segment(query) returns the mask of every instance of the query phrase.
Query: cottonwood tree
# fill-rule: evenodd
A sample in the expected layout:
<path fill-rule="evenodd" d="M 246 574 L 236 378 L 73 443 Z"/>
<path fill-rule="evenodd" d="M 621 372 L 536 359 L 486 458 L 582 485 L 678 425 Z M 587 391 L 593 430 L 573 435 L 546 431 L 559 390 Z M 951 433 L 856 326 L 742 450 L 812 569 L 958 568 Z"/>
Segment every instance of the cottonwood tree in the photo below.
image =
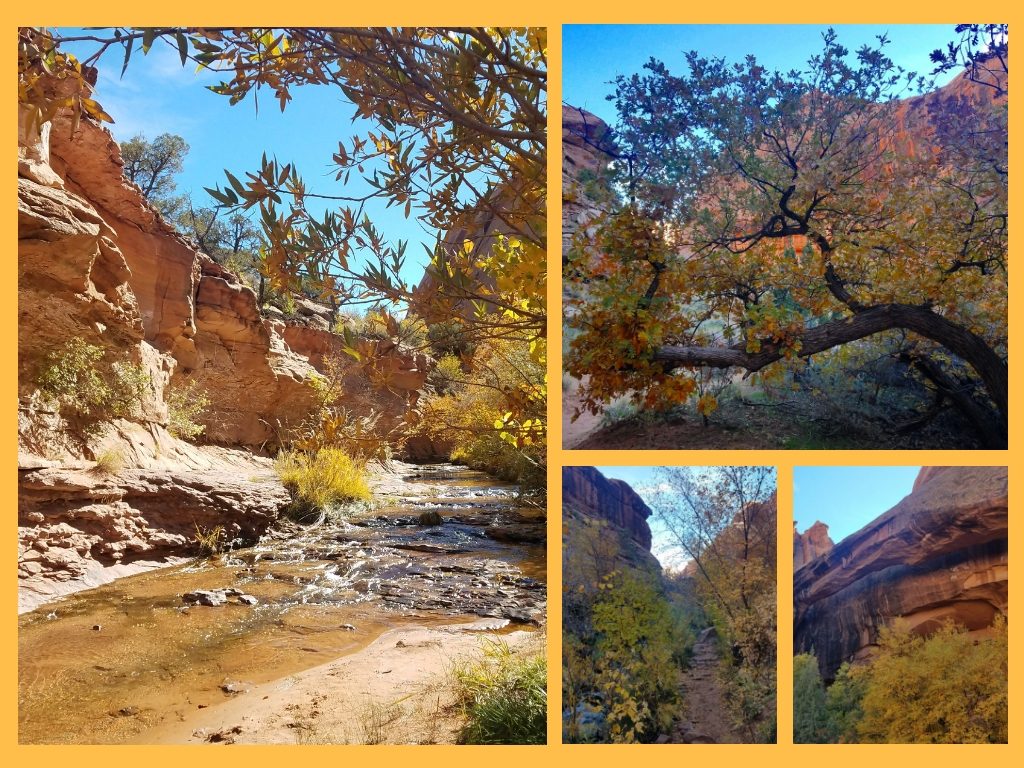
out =
<path fill-rule="evenodd" d="M 614 98 L 621 120 L 614 140 L 625 161 L 615 163 L 622 202 L 582 235 L 572 267 L 589 284 L 571 321 L 581 330 L 567 358 L 567 369 L 576 376 L 588 375 L 583 402 L 591 410 L 625 392 L 652 408 L 667 408 L 693 397 L 700 367 L 731 369 L 771 379 L 811 358 L 842 363 L 845 347 L 886 346 L 899 334 L 906 340 L 887 353 L 973 422 L 987 445 L 1004 445 L 1007 398 L 1006 329 L 1007 192 L 1005 58 L 987 57 L 986 75 L 1004 86 L 991 88 L 958 81 L 949 95 L 917 95 L 925 81 L 899 69 L 885 53 L 886 39 L 851 54 L 829 30 L 820 51 L 803 69 L 770 72 L 751 56 L 736 65 L 688 53 L 684 75 L 652 59 L 641 74 L 617 78 Z M 714 409 L 715 401 L 704 397 L 697 405 L 702 414 Z"/>
<path fill-rule="evenodd" d="M 224 76 L 212 89 L 235 103 L 270 92 L 276 105 L 284 111 L 298 86 L 336 88 L 372 128 L 340 142 L 331 159 L 340 190 L 310 189 L 293 165 L 264 156 L 254 170 L 238 177 L 228 171 L 226 184 L 208 191 L 226 209 L 256 211 L 266 246 L 267 273 L 275 288 L 313 283 L 339 303 L 368 302 L 393 309 L 406 308 L 426 318 L 460 316 L 482 336 L 520 340 L 543 365 L 546 315 L 545 199 L 546 157 L 546 34 L 544 28 L 400 27 L 392 28 L 118 28 L 63 36 L 44 31 L 22 33 L 19 90 L 33 113 L 45 118 L 58 108 L 102 119 L 82 82 L 90 69 L 107 50 L 120 50 L 126 68 L 135 50 L 147 51 L 158 42 L 174 46 L 182 59 Z M 389 242 L 367 213 L 372 200 L 399 207 L 431 230 L 449 234 L 430 249 L 429 284 L 419 292 L 401 276 L 407 244 Z M 521 418 L 517 402 L 543 401 L 547 391 L 531 382 L 508 387 L 513 396 L 498 428 L 512 442 L 543 439 L 544 423 Z M 72 97 L 57 99 L 35 85 L 37 70 L 55 71 L 68 82 Z M 94 44 L 96 51 L 80 62 L 58 51 L 63 40 Z M 358 192 L 348 192 L 352 176 L 363 178 Z M 312 201 L 338 206 L 319 214 Z"/>

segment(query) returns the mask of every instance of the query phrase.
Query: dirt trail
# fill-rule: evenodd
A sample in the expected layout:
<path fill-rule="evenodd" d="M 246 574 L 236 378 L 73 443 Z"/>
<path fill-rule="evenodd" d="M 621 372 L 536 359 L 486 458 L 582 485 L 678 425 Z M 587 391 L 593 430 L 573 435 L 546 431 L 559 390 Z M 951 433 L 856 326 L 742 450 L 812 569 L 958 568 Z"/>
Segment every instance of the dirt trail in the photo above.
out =
<path fill-rule="evenodd" d="M 723 690 L 717 676 L 719 657 L 716 633 L 710 628 L 701 633 L 694 647 L 690 668 L 683 674 L 682 687 L 684 699 L 684 709 L 680 719 L 673 728 L 672 741 L 676 743 L 743 743 L 741 735 L 732 728 Z"/>

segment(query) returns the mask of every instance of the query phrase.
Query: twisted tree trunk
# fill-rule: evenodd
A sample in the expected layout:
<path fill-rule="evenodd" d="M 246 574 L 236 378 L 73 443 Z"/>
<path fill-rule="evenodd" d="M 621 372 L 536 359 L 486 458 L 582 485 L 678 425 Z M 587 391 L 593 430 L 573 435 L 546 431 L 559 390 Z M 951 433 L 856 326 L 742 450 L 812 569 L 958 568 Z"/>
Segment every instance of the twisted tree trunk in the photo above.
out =
<path fill-rule="evenodd" d="M 851 316 L 809 328 L 798 337 L 800 347 L 796 354 L 803 358 L 886 330 L 905 329 L 936 342 L 967 362 L 977 372 L 1005 424 L 1007 417 L 1008 387 L 1008 370 L 1006 362 L 978 335 L 925 307 L 901 304 L 885 304 L 876 306 L 860 308 Z M 753 372 L 785 357 L 787 347 L 770 341 L 757 352 L 747 352 L 744 345 L 725 347 L 664 346 L 656 350 L 654 359 L 675 366 L 739 367 Z"/>

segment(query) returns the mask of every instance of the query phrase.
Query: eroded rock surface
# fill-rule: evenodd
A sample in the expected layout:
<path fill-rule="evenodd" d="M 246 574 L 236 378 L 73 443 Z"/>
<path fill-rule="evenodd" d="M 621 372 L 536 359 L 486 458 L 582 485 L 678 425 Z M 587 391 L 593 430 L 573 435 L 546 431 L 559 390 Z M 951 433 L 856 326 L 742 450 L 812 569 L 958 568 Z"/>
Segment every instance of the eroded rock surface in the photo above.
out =
<path fill-rule="evenodd" d="M 601 205 L 589 192 L 584 180 L 597 178 L 607 167 L 614 151 L 610 128 L 603 120 L 579 107 L 564 106 L 563 111 L 563 179 L 562 183 L 563 193 L 562 219 L 563 223 L 563 254 L 568 252 L 574 233 L 594 218 L 601 211 Z"/>
<path fill-rule="evenodd" d="M 950 619 L 973 631 L 984 632 L 997 614 L 1006 614 L 1008 589 L 1008 499 L 1006 467 L 944 467 L 923 469 L 911 493 L 896 506 L 819 557 L 797 570 L 794 575 L 795 651 L 816 653 L 824 675 L 830 678 L 842 662 L 866 656 L 876 642 L 879 630 L 900 616 L 915 630 L 926 634 Z"/>
<path fill-rule="evenodd" d="M 809 562 L 831 550 L 835 546 L 828 533 L 828 526 L 818 520 L 802 534 L 794 528 L 794 570 L 798 569 Z"/>
<path fill-rule="evenodd" d="M 19 470 L 19 610 L 29 610 L 55 597 L 98 585 L 158 564 L 173 563 L 193 550 L 198 533 L 208 534 L 219 529 L 223 545 L 253 544 L 277 517 L 280 509 L 289 503 L 289 495 L 273 473 L 269 460 L 260 460 L 238 451 L 222 449 L 206 453 L 207 466 L 123 469 L 114 474 L 104 474 L 91 467 L 49 466 Z"/>
<path fill-rule="evenodd" d="M 584 515 L 604 520 L 617 528 L 627 532 L 631 539 L 642 548 L 649 551 L 651 546 L 651 532 L 647 522 L 652 512 L 641 497 L 624 481 L 607 478 L 595 467 L 564 467 L 563 472 L 563 508 L 570 508 Z"/>

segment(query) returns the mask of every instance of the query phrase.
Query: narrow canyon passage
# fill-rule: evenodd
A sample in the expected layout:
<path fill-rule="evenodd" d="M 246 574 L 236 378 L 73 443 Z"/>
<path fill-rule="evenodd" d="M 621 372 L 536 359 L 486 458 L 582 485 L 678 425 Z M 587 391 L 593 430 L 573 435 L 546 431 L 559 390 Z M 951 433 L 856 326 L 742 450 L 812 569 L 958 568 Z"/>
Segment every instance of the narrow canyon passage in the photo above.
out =
<path fill-rule="evenodd" d="M 339 521 L 306 528 L 285 523 L 254 547 L 129 577 L 67 597 L 21 616 L 19 623 L 19 740 L 23 743 L 141 743 L 217 740 L 202 730 L 224 705 L 250 711 L 262 685 L 310 672 L 319 691 L 317 669 L 340 659 L 365 657 L 388 634 L 391 652 L 386 664 L 373 655 L 372 676 L 413 664 L 422 678 L 443 676 L 449 655 L 480 653 L 481 631 L 508 633 L 544 623 L 546 579 L 542 511 L 520 506 L 514 486 L 454 465 L 417 466 L 398 463 L 375 484 L 376 506 Z M 262 713 L 280 740 L 298 738 L 293 703 L 287 696 L 273 698 L 282 710 Z M 188 604 L 182 596 L 199 590 L 237 592 L 255 598 L 255 606 L 232 600 L 213 606 Z M 322 714 L 353 695 L 341 678 L 341 690 L 319 701 Z M 393 699 L 406 692 L 368 684 L 362 687 Z M 259 735 L 247 725 L 245 732 L 230 735 L 239 742 Z M 445 653 L 425 652 L 440 643 Z"/>
<path fill-rule="evenodd" d="M 682 717 L 674 725 L 672 743 L 742 743 L 743 739 L 733 730 L 723 691 L 717 676 L 720 661 L 717 638 L 712 628 L 702 631 L 694 647 L 690 667 L 684 672 L 681 685 L 684 702 Z"/>

